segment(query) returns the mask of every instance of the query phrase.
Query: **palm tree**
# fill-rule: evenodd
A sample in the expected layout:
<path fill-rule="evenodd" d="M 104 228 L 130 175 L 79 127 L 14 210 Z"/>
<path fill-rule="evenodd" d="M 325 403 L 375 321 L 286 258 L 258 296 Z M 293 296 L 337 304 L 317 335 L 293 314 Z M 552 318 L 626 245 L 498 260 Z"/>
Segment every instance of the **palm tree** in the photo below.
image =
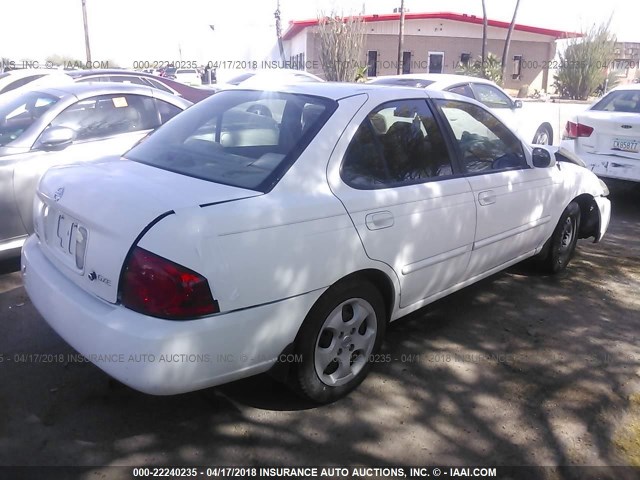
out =
<path fill-rule="evenodd" d="M 520 2 L 520 0 L 516 0 L 516 3 L 512 19 L 507 34 L 503 51 L 501 67 L 501 77 L 503 83 L 505 78 L 506 65 L 511 38 L 514 27 Z"/>
<path fill-rule="evenodd" d="M 488 21 L 487 17 L 486 10 L 485 0 L 482 0 L 483 20 L 482 46 L 481 58 L 482 72 L 484 72 L 484 68 L 486 59 L 487 47 L 487 37 Z"/>

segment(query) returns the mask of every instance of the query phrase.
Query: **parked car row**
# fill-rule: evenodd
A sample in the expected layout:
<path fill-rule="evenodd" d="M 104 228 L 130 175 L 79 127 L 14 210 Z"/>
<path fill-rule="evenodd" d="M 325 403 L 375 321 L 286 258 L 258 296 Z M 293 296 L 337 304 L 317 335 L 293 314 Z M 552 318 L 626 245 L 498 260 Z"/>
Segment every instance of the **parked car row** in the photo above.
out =
<path fill-rule="evenodd" d="M 17 90 L 21 91 L 43 87 L 69 84 L 75 82 L 108 82 L 127 83 L 155 88 L 184 98 L 193 103 L 200 101 L 215 93 L 210 89 L 193 87 L 167 77 L 163 77 L 143 72 L 114 69 L 76 70 L 63 71 L 41 69 L 43 70 L 14 70 L 0 75 L 0 95 L 7 92 Z"/>
<path fill-rule="evenodd" d="M 39 183 L 32 210 L 34 232 L 22 247 L 22 271 L 25 288 L 42 317 L 72 346 L 112 376 L 135 389 L 152 394 L 173 394 L 204 388 L 269 371 L 314 402 L 326 403 L 344 396 L 364 380 L 380 348 L 388 323 L 524 259 L 531 259 L 551 274 L 565 269 L 580 237 L 600 241 L 607 229 L 611 212 L 606 186 L 571 153 L 548 146 L 531 146 L 480 101 L 438 90 L 304 81 L 295 85 L 226 89 L 181 112 L 123 155 L 49 169 Z M 89 136 L 106 129 L 115 135 L 127 135 L 130 143 L 162 122 L 161 101 L 187 108 L 149 88 L 125 86 L 112 97 L 97 100 L 89 85 L 73 85 L 73 96 L 90 95 L 89 104 L 52 92 L 4 115 L 8 138 L 27 136 L 26 146 L 47 140 L 42 150 L 69 142 L 78 128 Z M 103 106 L 119 120 L 84 121 L 88 109 L 99 115 Z M 92 145 L 88 157 L 108 150 Z M 154 361 L 135 361 L 142 352 Z"/>

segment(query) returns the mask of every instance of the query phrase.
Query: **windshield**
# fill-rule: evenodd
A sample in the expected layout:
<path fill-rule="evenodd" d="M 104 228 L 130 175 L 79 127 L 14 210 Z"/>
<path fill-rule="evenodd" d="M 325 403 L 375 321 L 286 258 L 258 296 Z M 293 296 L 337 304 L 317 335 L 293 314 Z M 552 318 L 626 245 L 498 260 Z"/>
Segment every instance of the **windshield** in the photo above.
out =
<path fill-rule="evenodd" d="M 26 93 L 18 94 L 11 94 L 3 95 L 0 105 L 0 146 L 4 146 L 16 140 L 47 111 L 60 100 L 60 98 L 49 94 L 31 91 Z"/>
<path fill-rule="evenodd" d="M 591 110 L 626 113 L 640 113 L 640 90 L 620 90 L 611 92 L 590 108 Z"/>
<path fill-rule="evenodd" d="M 424 88 L 436 82 L 432 80 L 427 80 L 412 78 L 381 78 L 370 81 L 371 84 L 386 85 L 404 86 Z"/>
<path fill-rule="evenodd" d="M 218 183 L 265 192 L 273 187 L 317 133 L 338 105 L 334 101 L 305 95 L 243 90 L 239 91 L 223 91 L 197 104 L 174 118 L 125 155 L 129 159 L 178 173 Z"/>

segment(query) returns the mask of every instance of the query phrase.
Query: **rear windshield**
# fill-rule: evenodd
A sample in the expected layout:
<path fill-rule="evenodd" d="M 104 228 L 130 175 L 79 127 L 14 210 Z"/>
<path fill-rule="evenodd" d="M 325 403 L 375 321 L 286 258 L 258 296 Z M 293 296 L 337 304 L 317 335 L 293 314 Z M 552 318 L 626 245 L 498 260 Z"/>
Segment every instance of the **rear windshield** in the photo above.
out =
<path fill-rule="evenodd" d="M 336 108 L 337 103 L 328 99 L 296 94 L 238 90 L 220 92 L 188 109 L 174 118 L 125 155 L 128 159 L 186 175 L 218 183 L 265 192 L 272 188 L 310 142 Z"/>
<path fill-rule="evenodd" d="M 24 93 L 13 92 L 2 96 L 2 102 L 0 102 L 0 146 L 6 145 L 17 139 L 47 111 L 59 101 L 59 97 L 48 94 L 33 91 Z"/>
<path fill-rule="evenodd" d="M 434 83 L 434 81 L 430 80 L 417 79 L 413 78 L 380 78 L 372 81 L 369 83 L 380 85 L 387 85 L 404 86 L 413 87 L 424 88 Z"/>
<path fill-rule="evenodd" d="M 640 113 L 640 90 L 619 90 L 617 91 L 612 91 L 591 107 L 591 110 L 626 113 Z"/>

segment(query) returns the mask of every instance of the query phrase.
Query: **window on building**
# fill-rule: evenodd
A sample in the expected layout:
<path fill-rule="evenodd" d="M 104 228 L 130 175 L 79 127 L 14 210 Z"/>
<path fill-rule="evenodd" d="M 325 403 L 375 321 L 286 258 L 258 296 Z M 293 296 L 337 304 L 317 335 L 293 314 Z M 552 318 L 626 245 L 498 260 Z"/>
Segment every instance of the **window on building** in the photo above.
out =
<path fill-rule="evenodd" d="M 512 78 L 514 79 L 518 79 L 521 77 L 522 63 L 522 55 L 514 55 L 513 57 L 513 61 Z"/>
<path fill-rule="evenodd" d="M 411 73 L 411 57 L 412 55 L 410 51 L 404 51 L 402 57 L 402 72 L 403 74 L 407 74 Z"/>
<path fill-rule="evenodd" d="M 367 76 L 372 77 L 378 76 L 377 75 L 377 68 L 378 52 L 376 51 L 368 51 L 368 55 L 367 64 L 368 68 L 367 71 Z"/>
<path fill-rule="evenodd" d="M 443 73 L 444 61 L 444 52 L 428 52 L 428 73 Z"/>
<path fill-rule="evenodd" d="M 471 53 L 461 53 L 460 59 L 460 63 L 461 65 L 466 67 L 470 65 L 469 64 L 471 59 Z"/>

